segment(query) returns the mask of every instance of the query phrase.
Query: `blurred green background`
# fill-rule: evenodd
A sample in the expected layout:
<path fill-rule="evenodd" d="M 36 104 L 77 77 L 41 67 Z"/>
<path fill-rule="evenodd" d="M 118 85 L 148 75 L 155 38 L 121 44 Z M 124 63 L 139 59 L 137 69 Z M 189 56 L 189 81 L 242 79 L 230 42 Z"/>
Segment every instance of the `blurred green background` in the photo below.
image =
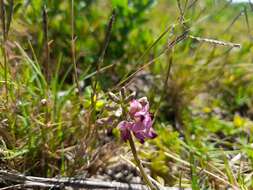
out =
<path fill-rule="evenodd" d="M 219 0 L 196 1 L 192 0 L 74 0 L 74 26 L 77 72 L 81 88 L 80 98 L 74 91 L 73 67 L 71 53 L 71 1 L 14 0 L 13 16 L 6 47 L 8 55 L 10 104 L 4 107 L 4 90 L 1 91 L 1 120 L 4 121 L 0 133 L 2 137 L 1 151 L 2 161 L 7 166 L 30 174 L 43 176 L 72 175 L 86 171 L 94 176 L 95 168 L 103 167 L 97 163 L 97 157 L 106 163 L 112 156 L 103 153 L 102 149 L 110 143 L 115 142 L 121 151 L 117 132 L 111 133 L 116 139 L 107 140 L 109 126 L 94 129 L 95 120 L 100 118 L 107 103 L 106 94 L 109 90 L 115 89 L 120 82 L 127 80 L 130 75 L 147 63 L 153 62 L 136 74 L 133 80 L 127 86 L 128 91 L 136 91 L 138 96 L 148 96 L 155 121 L 154 125 L 159 134 L 158 138 L 145 144 L 140 150 L 141 158 L 146 160 L 152 176 L 158 181 L 167 185 L 178 185 L 179 181 L 185 186 L 190 186 L 194 189 L 213 188 L 220 185 L 211 177 L 201 177 L 201 171 L 192 169 L 194 165 L 221 175 L 228 183 L 244 188 L 252 188 L 253 182 L 251 178 L 253 160 L 252 141 L 253 119 L 252 96 L 253 46 L 252 39 L 253 5 L 249 3 L 233 4 L 229 1 Z M 51 81 L 46 84 L 43 78 L 43 63 L 46 58 L 42 11 L 43 5 L 47 8 L 50 70 Z M 103 46 L 109 20 L 114 9 L 116 14 L 108 47 L 100 67 L 102 71 L 97 75 L 89 75 L 97 71 L 96 64 Z M 95 113 L 91 117 L 87 111 L 92 104 L 93 81 L 98 80 Z M 167 46 L 186 31 L 191 35 L 200 39 L 187 37 L 166 52 Z M 219 45 L 211 40 L 241 44 L 241 48 L 233 48 L 229 45 Z M 229 160 L 238 155 L 243 155 L 240 161 L 230 164 Z M 189 162 L 188 166 L 174 159 L 175 156 Z M 47 97 L 48 107 L 44 108 L 40 101 Z M 10 10 L 12 1 L 5 1 L 6 11 Z M 244 163 L 241 169 L 241 173 L 237 174 L 240 163 Z M 4 73 L 1 69 L 1 81 L 4 81 Z M 170 75 L 166 74 L 171 65 Z M 45 119 L 49 111 L 50 118 Z M 0 58 L 3 64 L 3 53 Z M 92 136 L 90 131 L 97 135 Z M 183 164 L 188 169 L 182 168 Z M 98 150 L 102 153 L 97 155 Z"/>

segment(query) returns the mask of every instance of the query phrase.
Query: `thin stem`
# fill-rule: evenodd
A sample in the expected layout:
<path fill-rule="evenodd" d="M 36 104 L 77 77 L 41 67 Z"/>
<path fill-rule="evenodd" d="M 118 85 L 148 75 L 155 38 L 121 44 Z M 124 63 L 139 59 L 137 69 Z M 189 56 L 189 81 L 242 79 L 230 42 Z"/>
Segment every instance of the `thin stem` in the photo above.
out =
<path fill-rule="evenodd" d="M 7 59 L 7 55 L 5 45 L 6 47 L 6 43 L 5 38 L 2 46 L 2 50 L 4 59 L 4 77 L 5 85 L 6 101 L 7 106 L 8 104 L 8 80 L 7 82 L 8 78 L 7 74 L 8 70 L 7 65 L 8 60 Z"/>
<path fill-rule="evenodd" d="M 75 31 L 74 14 L 74 0 L 71 0 L 71 46 L 72 58 L 72 62 L 74 69 L 74 79 L 76 83 L 76 86 L 78 90 L 78 94 L 80 95 L 80 86 L 79 86 L 77 70 L 76 59 L 75 44 L 75 40 L 76 40 L 74 35 Z"/>
<path fill-rule="evenodd" d="M 49 51 L 48 34 L 48 18 L 46 5 L 44 5 L 42 10 L 43 12 L 43 23 L 44 41 L 44 46 L 46 54 L 46 57 L 44 61 L 45 71 L 45 75 L 47 83 L 46 86 L 46 97 L 47 101 L 49 100 L 49 96 L 50 74 L 49 68 L 50 66 L 50 55 Z M 45 111 L 46 111 L 45 116 L 45 120 L 46 124 L 49 124 L 49 109 L 48 104 L 46 104 Z"/>
<path fill-rule="evenodd" d="M 109 20 L 103 44 L 100 51 L 97 59 L 94 64 L 96 69 L 97 75 L 94 79 L 93 86 L 92 84 L 93 92 L 91 99 L 91 103 L 93 110 L 94 108 L 96 103 L 97 91 L 98 78 L 100 73 L 101 63 L 102 65 L 104 61 L 104 57 L 107 49 L 109 45 L 111 35 L 112 31 L 112 28 L 115 20 L 116 14 L 117 13 L 113 10 L 112 14 Z"/>
<path fill-rule="evenodd" d="M 44 61 L 46 62 L 44 63 L 45 69 L 45 74 L 47 82 L 47 91 L 48 89 L 48 88 L 50 80 L 50 73 L 49 69 L 50 65 L 49 66 L 50 58 L 49 51 L 48 34 L 48 18 L 46 6 L 44 6 L 43 9 L 43 24 L 44 40 L 44 46 L 46 55 L 46 59 Z"/>
<path fill-rule="evenodd" d="M 133 155 L 138 168 L 139 168 L 141 174 L 145 182 L 150 188 L 152 190 L 157 190 L 157 189 L 149 179 L 146 173 L 145 172 L 140 159 L 138 157 L 134 141 L 133 142 L 132 134 L 130 134 L 129 142 L 131 149 Z"/>
<path fill-rule="evenodd" d="M 8 90 L 7 71 L 8 73 L 7 64 L 8 60 L 6 50 L 6 45 L 7 37 L 6 26 L 5 9 L 4 1 L 2 0 L 0 2 L 1 3 L 0 8 L 2 10 L 0 10 L 2 26 L 3 40 L 2 46 L 2 50 L 4 61 L 4 75 L 5 85 L 6 101 L 6 105 L 8 105 Z"/>

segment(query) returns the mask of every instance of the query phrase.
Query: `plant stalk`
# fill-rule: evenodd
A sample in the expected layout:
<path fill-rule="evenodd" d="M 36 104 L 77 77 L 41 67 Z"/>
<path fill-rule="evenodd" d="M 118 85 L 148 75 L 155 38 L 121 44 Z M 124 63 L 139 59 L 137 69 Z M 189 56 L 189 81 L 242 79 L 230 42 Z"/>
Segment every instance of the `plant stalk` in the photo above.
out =
<path fill-rule="evenodd" d="M 74 9 L 74 0 L 71 0 L 71 50 L 72 58 L 72 62 L 74 69 L 74 79 L 76 83 L 76 87 L 78 91 L 79 97 L 80 95 L 80 88 L 78 78 L 77 70 L 76 57 L 75 40 L 76 40 L 75 35 L 75 25 L 74 18 L 75 14 Z"/>
<path fill-rule="evenodd" d="M 6 29 L 6 16 L 5 18 L 6 11 L 4 3 L 4 1 L 2 0 L 0 2 L 0 13 L 2 25 L 3 41 L 2 46 L 2 50 L 4 61 L 3 59 L 4 63 L 4 77 L 5 83 L 4 81 L 5 87 L 6 103 L 7 106 L 8 104 L 8 83 L 7 78 L 8 80 L 7 71 L 8 73 L 7 63 L 8 61 L 6 49 L 7 34 Z"/>
<path fill-rule="evenodd" d="M 149 179 L 146 173 L 145 172 L 140 159 L 139 159 L 136 149 L 135 144 L 132 137 L 132 136 L 131 132 L 130 135 L 129 142 L 131 149 L 133 155 L 138 168 L 139 168 L 141 174 L 143 178 L 145 183 L 148 185 L 151 190 L 157 190 L 157 189 Z"/>

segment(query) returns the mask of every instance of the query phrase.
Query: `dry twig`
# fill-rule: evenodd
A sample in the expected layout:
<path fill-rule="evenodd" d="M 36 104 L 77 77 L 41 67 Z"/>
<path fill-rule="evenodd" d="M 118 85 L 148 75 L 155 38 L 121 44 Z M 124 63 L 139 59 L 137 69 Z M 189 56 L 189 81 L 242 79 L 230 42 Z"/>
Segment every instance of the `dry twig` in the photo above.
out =
<path fill-rule="evenodd" d="M 15 187 L 13 185 L 18 184 L 19 187 L 31 187 L 33 188 L 38 187 L 47 188 L 51 187 L 60 188 L 74 188 L 101 189 L 112 189 L 125 190 L 129 189 L 134 190 L 149 190 L 147 189 L 149 188 L 144 185 L 140 184 L 131 184 L 116 182 L 112 182 L 100 181 L 89 179 L 67 178 L 47 178 L 28 176 L 11 172 L 4 170 L 0 170 L 0 180 L 13 183 L 12 187 Z M 175 187 L 163 187 L 162 190 L 179 190 L 179 188 Z M 190 190 L 189 188 L 185 188 L 182 190 Z M 8 187 L 3 187 L 5 188 L 0 188 L 0 190 L 5 189 Z"/>

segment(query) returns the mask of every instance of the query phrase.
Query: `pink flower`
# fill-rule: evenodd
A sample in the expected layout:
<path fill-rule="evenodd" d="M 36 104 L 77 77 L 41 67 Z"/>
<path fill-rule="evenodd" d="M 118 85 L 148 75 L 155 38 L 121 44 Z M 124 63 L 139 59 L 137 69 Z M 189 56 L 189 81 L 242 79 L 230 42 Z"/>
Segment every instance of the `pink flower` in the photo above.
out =
<path fill-rule="evenodd" d="M 130 106 L 129 111 L 130 116 L 134 117 L 140 115 L 144 115 L 148 113 L 149 109 L 149 103 L 146 97 L 142 97 L 144 98 L 140 98 L 139 100 L 135 100 L 135 99 L 130 102 Z"/>
<path fill-rule="evenodd" d="M 129 115 L 131 119 L 131 121 L 121 121 L 118 126 L 121 132 L 121 136 L 124 141 L 127 141 L 130 137 L 130 132 L 132 131 L 136 138 L 142 143 L 144 143 L 146 139 L 151 139 L 156 137 L 157 135 L 154 131 L 152 127 L 152 121 L 151 116 L 149 112 L 149 103 L 146 97 L 144 97 L 136 101 L 135 99 L 130 102 Z"/>

